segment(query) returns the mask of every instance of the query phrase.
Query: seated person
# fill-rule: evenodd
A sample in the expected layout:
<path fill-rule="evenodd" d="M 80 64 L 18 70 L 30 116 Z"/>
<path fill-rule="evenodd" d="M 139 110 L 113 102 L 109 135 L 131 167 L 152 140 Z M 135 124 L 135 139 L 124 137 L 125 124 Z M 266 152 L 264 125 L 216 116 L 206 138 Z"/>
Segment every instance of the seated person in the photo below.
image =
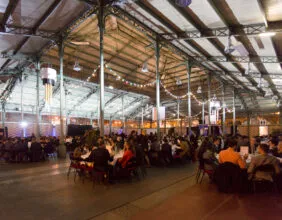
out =
<path fill-rule="evenodd" d="M 278 147 L 278 151 L 277 156 L 278 158 L 282 158 L 282 142 L 279 142 Z"/>
<path fill-rule="evenodd" d="M 92 162 L 94 162 L 94 170 L 100 172 L 107 172 L 108 170 L 108 162 L 110 159 L 110 155 L 108 151 L 105 147 L 104 141 L 102 140 L 100 140 L 98 144 L 98 148 L 93 150 L 87 160 L 87 161 Z"/>
<path fill-rule="evenodd" d="M 221 150 L 221 139 L 218 137 L 214 137 L 213 140 L 213 151 L 217 153 L 218 154 Z"/>
<path fill-rule="evenodd" d="M 244 158 L 242 159 L 239 153 L 235 151 L 237 147 L 237 140 L 234 138 L 232 138 L 228 140 L 227 144 L 228 148 L 227 149 L 220 152 L 219 155 L 219 163 L 222 164 L 220 163 L 230 162 L 234 164 L 239 166 L 241 169 L 245 169 L 246 167 L 246 160 L 248 157 L 248 155 L 244 155 Z"/>
<path fill-rule="evenodd" d="M 166 163 L 171 163 L 173 159 L 172 156 L 172 146 L 169 144 L 167 139 L 165 137 L 163 141 L 164 141 L 164 142 L 161 147 L 161 151 L 163 156 L 163 160 L 164 159 Z"/>
<path fill-rule="evenodd" d="M 83 148 L 81 146 L 77 146 L 74 150 L 73 154 L 73 158 L 76 159 L 80 159 L 82 155 L 83 151 Z"/>
<path fill-rule="evenodd" d="M 277 139 L 274 138 L 270 140 L 269 143 L 269 154 L 276 157 L 278 154 L 278 143 L 279 143 Z"/>
<path fill-rule="evenodd" d="M 203 165 L 205 170 L 210 170 L 214 171 L 216 169 L 217 165 L 217 160 L 214 154 L 213 149 L 214 147 L 209 141 L 205 140 L 202 144 L 199 150 L 198 156 L 199 162 L 200 160 L 201 165 Z"/>
<path fill-rule="evenodd" d="M 269 150 L 269 146 L 265 144 L 260 144 L 258 148 L 258 151 L 259 155 L 252 158 L 250 165 L 248 169 L 249 179 L 253 179 L 253 175 L 255 175 L 254 178 L 256 179 L 260 179 L 272 181 L 272 177 L 270 173 L 264 172 L 255 172 L 256 168 L 263 165 L 272 165 L 274 168 L 276 174 L 279 174 L 280 172 L 279 162 L 276 157 L 269 155 L 268 156 Z"/>
<path fill-rule="evenodd" d="M 122 166 L 120 167 L 125 168 L 127 164 L 128 161 L 133 157 L 134 157 L 134 155 L 132 147 L 129 143 L 130 142 L 125 142 L 124 145 L 124 152 L 123 157 L 118 160 L 118 163 Z"/>
<path fill-rule="evenodd" d="M 186 155 L 190 156 L 189 155 L 190 153 L 189 149 L 188 144 L 184 139 L 183 137 L 179 137 L 177 141 L 178 141 L 178 145 L 179 143 L 181 150 L 180 148 L 179 154 L 180 158 L 182 158 Z"/>

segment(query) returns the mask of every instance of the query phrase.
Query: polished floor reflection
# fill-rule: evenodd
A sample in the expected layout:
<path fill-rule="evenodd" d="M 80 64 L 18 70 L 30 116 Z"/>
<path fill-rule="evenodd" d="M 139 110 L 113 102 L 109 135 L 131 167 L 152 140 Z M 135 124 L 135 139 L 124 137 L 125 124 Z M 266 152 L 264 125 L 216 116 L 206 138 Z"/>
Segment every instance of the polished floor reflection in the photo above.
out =
<path fill-rule="evenodd" d="M 196 165 L 192 164 L 171 168 L 152 168 L 148 170 L 148 177 L 142 181 L 125 182 L 106 187 L 99 185 L 94 189 L 89 181 L 82 183 L 79 179 L 75 184 L 72 177 L 67 181 L 66 174 L 68 161 L 55 161 L 39 164 L 13 164 L 0 166 L 0 204 L 0 219 L 82 219 L 114 220 L 129 219 L 195 219 L 245 219 L 282 219 L 282 196 L 270 194 L 244 195 L 238 195 L 218 193 L 214 185 L 208 183 L 207 178 L 202 184 L 196 185 L 194 175 Z"/>

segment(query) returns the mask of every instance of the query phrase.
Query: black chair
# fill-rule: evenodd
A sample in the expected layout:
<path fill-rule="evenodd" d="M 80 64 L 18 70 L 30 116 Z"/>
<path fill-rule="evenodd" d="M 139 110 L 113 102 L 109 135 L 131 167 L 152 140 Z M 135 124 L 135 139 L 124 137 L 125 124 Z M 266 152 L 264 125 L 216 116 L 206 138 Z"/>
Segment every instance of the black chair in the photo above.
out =
<path fill-rule="evenodd" d="M 229 162 L 225 162 L 227 163 L 220 164 L 215 171 L 214 175 L 214 179 L 218 189 L 220 192 L 229 193 L 240 192 L 243 186 L 243 180 L 241 170 L 239 166 Z"/>
<path fill-rule="evenodd" d="M 253 185 L 253 192 L 256 193 L 257 191 L 257 185 L 264 186 L 264 189 L 268 190 L 269 185 L 272 191 L 273 191 L 277 190 L 276 177 L 275 170 L 274 166 L 270 164 L 265 164 L 267 165 L 262 165 L 255 168 L 252 179 L 251 178 Z M 268 175 L 270 178 L 271 179 L 262 178 L 258 178 L 257 179 L 256 174 L 260 172 L 260 173 L 264 173 L 264 175 Z M 266 189 L 265 187 L 266 185 Z"/>

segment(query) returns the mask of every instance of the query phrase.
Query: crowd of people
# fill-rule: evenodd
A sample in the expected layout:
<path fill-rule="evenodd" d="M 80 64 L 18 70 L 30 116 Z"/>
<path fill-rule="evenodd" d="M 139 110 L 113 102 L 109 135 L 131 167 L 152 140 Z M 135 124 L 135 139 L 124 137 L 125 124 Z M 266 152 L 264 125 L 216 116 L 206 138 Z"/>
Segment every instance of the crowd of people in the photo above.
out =
<path fill-rule="evenodd" d="M 182 164 L 188 161 L 193 162 L 199 161 L 201 169 L 208 171 L 211 182 L 215 177 L 216 171 L 220 165 L 228 163 L 235 165 L 246 173 L 249 179 L 259 179 L 272 180 L 273 174 L 265 172 L 257 172 L 257 169 L 262 166 L 272 166 L 275 175 L 280 176 L 282 160 L 282 140 L 273 136 L 250 138 L 238 135 L 234 136 L 197 136 L 193 135 L 189 137 L 185 136 L 174 135 L 164 136 L 158 141 L 156 134 L 151 133 L 148 135 L 139 134 L 134 130 L 127 136 L 124 134 L 111 134 L 103 137 L 99 137 L 91 142 L 87 141 L 87 133 L 83 136 L 78 136 L 74 137 L 66 136 L 65 143 L 72 159 L 80 162 L 94 165 L 96 171 L 109 173 L 112 179 L 120 173 L 127 169 L 128 165 L 134 163 L 143 168 L 154 166 L 169 166 L 176 163 Z M 59 145 L 59 139 L 55 137 L 41 137 L 38 143 L 33 135 L 32 137 L 26 138 L 10 138 L 0 140 L 0 158 L 13 162 L 30 161 L 32 162 L 44 160 L 51 154 L 55 153 Z M 240 150 L 243 147 L 245 151 Z"/>
<path fill-rule="evenodd" d="M 40 137 L 40 141 L 36 141 L 34 134 L 30 137 L 24 138 L 9 138 L 0 140 L 0 158 L 8 162 L 36 162 L 46 160 L 49 155 L 57 153 L 55 152 L 59 144 L 59 139 L 55 137 Z"/>
<path fill-rule="evenodd" d="M 198 150 L 198 158 L 200 163 L 200 167 L 209 175 L 211 181 L 214 181 L 219 184 L 221 188 L 227 187 L 226 186 L 224 178 L 228 175 L 229 181 L 232 177 L 237 186 L 241 184 L 246 188 L 254 181 L 261 182 L 267 182 L 274 183 L 276 180 L 281 186 L 282 150 L 282 141 L 277 137 L 267 136 L 269 137 L 263 137 L 251 138 L 250 143 L 246 142 L 241 136 L 227 138 L 220 147 L 220 137 L 215 137 L 211 139 L 207 138 L 203 138 L 202 142 Z"/>

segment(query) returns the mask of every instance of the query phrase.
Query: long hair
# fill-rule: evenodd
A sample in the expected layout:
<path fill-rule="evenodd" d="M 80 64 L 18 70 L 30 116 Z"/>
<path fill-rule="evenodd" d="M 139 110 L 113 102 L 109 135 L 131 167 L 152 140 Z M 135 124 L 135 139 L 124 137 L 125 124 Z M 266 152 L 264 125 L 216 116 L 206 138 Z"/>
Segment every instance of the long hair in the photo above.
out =
<path fill-rule="evenodd" d="M 198 153 L 198 157 L 199 159 L 203 159 L 203 155 L 207 150 L 211 150 L 212 148 L 212 144 L 208 139 L 204 139 L 204 141 L 202 143 Z"/>

